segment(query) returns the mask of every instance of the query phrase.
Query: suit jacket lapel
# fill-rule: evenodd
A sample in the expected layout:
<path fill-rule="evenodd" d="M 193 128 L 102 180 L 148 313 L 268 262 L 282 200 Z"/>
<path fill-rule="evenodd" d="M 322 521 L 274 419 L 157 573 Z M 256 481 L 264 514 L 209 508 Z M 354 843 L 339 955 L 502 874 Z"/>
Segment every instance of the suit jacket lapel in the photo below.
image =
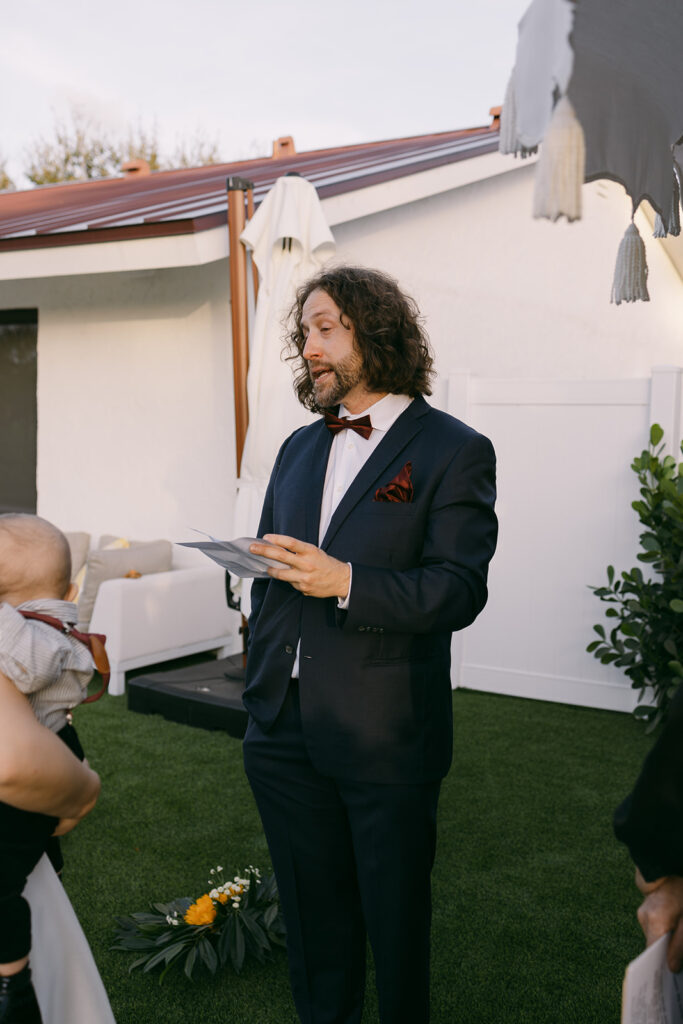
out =
<path fill-rule="evenodd" d="M 314 442 L 310 463 L 305 466 L 306 477 L 303 484 L 309 495 L 306 505 L 306 523 L 305 540 L 318 546 L 319 528 L 324 484 L 332 439 L 332 435 L 321 420 L 318 434 Z"/>
<path fill-rule="evenodd" d="M 352 482 L 336 508 L 322 542 L 321 547 L 326 550 L 342 523 L 367 491 L 406 445 L 422 428 L 420 419 L 431 407 L 421 398 L 416 398 L 406 410 L 398 418 Z M 322 495 L 322 488 L 318 508 L 319 514 Z"/>

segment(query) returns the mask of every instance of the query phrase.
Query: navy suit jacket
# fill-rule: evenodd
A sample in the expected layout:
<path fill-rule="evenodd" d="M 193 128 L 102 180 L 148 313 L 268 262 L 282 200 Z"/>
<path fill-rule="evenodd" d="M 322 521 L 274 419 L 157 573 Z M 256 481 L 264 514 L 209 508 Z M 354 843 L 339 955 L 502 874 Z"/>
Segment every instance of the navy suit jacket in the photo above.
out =
<path fill-rule="evenodd" d="M 442 778 L 449 768 L 452 750 L 450 659 L 451 632 L 469 626 L 487 602 L 487 567 L 496 545 L 495 458 L 491 442 L 458 420 L 432 408 L 420 396 L 399 416 L 342 497 L 320 546 L 332 556 L 353 565 L 349 610 L 339 610 L 337 600 L 305 597 L 287 583 L 271 579 L 254 581 L 244 703 L 265 732 L 273 725 L 285 697 L 298 642 L 301 638 L 299 695 L 305 743 L 314 766 L 324 774 L 357 781 L 418 783 Z M 268 487 L 258 532 L 288 535 L 317 545 L 323 488 L 332 437 L 322 420 L 296 431 L 282 444 Z M 409 461 L 412 465 L 413 500 L 407 503 L 374 501 L 376 489 L 389 483 Z"/>

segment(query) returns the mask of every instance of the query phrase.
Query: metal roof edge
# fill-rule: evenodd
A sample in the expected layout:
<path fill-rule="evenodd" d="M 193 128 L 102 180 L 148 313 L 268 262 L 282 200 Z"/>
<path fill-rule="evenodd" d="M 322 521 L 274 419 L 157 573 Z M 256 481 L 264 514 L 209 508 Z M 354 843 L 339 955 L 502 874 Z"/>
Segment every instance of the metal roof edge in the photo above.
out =
<path fill-rule="evenodd" d="M 137 271 L 201 265 L 227 258 L 229 254 L 227 224 L 214 216 L 174 222 L 174 233 L 140 233 L 138 237 L 118 235 L 125 229 L 112 229 L 109 234 L 118 236 L 106 241 L 106 229 L 99 233 L 101 240 L 83 240 L 65 235 L 44 236 L 46 246 L 26 248 L 3 251 L 0 243 L 0 281 Z M 530 164 L 494 152 L 447 164 L 322 198 L 321 202 L 330 227 L 389 210 L 523 168 Z"/>

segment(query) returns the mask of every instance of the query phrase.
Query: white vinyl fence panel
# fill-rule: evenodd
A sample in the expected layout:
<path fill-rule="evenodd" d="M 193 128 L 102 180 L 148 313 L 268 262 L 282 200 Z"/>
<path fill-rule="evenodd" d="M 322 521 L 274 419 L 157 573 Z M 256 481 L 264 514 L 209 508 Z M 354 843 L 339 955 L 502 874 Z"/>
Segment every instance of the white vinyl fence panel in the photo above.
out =
<path fill-rule="evenodd" d="M 602 665 L 584 650 L 594 636 L 592 624 L 604 621 L 604 606 L 587 587 L 604 584 L 606 565 L 613 564 L 618 571 L 636 566 L 640 525 L 630 503 L 638 496 L 638 481 L 629 464 L 647 446 L 650 423 L 659 422 L 665 430 L 670 449 L 676 452 L 681 436 L 681 369 L 673 367 L 654 368 L 651 379 L 593 380 L 544 380 L 484 379 L 456 373 L 449 381 L 449 411 L 491 438 L 498 457 L 499 546 L 489 572 L 489 604 L 474 625 L 453 639 L 453 685 L 466 688 L 629 712 L 638 700 L 621 670 Z"/>

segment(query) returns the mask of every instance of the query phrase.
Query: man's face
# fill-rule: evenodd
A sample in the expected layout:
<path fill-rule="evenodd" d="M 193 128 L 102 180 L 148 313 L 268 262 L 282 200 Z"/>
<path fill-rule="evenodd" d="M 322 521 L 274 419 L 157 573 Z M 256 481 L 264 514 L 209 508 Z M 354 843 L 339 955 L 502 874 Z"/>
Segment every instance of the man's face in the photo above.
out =
<path fill-rule="evenodd" d="M 302 309 L 302 328 L 305 339 L 303 358 L 307 360 L 316 402 L 321 409 L 339 405 L 343 400 L 350 411 L 356 397 L 365 393 L 362 358 L 356 346 L 353 328 L 342 323 L 340 309 L 326 292 L 316 288 L 309 296 Z"/>

